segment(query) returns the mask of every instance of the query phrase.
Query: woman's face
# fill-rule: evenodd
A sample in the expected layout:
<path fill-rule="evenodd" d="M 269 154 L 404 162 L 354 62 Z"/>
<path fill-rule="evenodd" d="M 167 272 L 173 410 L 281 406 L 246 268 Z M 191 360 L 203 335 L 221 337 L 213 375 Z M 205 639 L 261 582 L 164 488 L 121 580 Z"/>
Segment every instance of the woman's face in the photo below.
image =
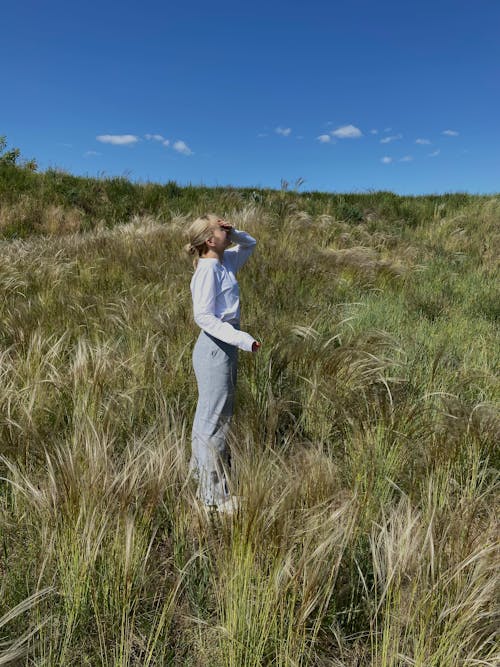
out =
<path fill-rule="evenodd" d="M 210 239 L 212 242 L 212 248 L 217 252 L 222 252 L 231 245 L 230 234 L 231 226 L 222 219 L 218 219 L 214 224 L 212 229 L 213 231 L 212 236 Z"/>

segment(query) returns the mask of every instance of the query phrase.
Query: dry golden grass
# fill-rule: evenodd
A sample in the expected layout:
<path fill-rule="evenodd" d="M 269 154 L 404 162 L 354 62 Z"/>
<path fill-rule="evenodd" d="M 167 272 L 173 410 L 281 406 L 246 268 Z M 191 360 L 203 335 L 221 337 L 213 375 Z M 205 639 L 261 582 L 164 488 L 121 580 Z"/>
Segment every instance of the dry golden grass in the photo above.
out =
<path fill-rule="evenodd" d="M 186 665 L 209 667 L 412 665 L 438 667 L 497 665 L 498 525 L 498 335 L 494 277 L 498 271 L 498 201 L 474 203 L 448 217 L 443 207 L 413 226 L 389 222 L 375 209 L 355 225 L 326 209 L 313 215 L 282 198 L 273 210 L 260 203 L 243 206 L 234 193 L 220 210 L 259 239 L 258 250 L 241 275 L 244 327 L 263 341 L 262 355 L 241 355 L 237 409 L 232 432 L 233 490 L 244 497 L 243 509 L 230 521 L 199 509 L 188 473 L 190 427 L 197 397 L 190 356 L 197 331 L 192 321 L 189 289 L 190 261 L 182 256 L 182 231 L 191 217 L 173 210 L 168 225 L 148 214 L 111 229 L 97 223 L 93 231 L 78 233 L 79 217 L 55 206 L 40 223 L 46 236 L 1 242 L 0 457 L 0 664 L 81 666 Z"/>

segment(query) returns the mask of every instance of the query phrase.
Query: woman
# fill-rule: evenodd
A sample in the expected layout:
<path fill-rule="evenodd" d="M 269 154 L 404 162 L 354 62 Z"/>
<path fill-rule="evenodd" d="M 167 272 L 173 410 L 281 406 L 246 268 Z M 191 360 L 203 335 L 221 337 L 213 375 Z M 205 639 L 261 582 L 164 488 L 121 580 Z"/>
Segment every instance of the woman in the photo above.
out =
<path fill-rule="evenodd" d="M 198 387 L 198 401 L 192 431 L 192 452 L 190 468 L 198 479 L 198 498 L 208 507 L 214 507 L 220 512 L 231 513 L 237 509 L 236 497 L 230 495 L 227 480 L 227 473 L 229 466 L 229 453 L 226 440 L 233 411 L 237 372 L 237 361 L 238 349 L 255 352 L 260 348 L 260 344 L 250 334 L 240 331 L 240 314 L 239 289 L 236 274 L 253 252 L 256 242 L 249 234 L 234 229 L 232 225 L 221 218 L 211 214 L 200 217 L 192 223 L 188 230 L 189 242 L 185 249 L 194 257 L 195 272 L 190 284 L 193 301 L 194 320 L 202 330 L 195 345 L 193 353 L 193 364 Z M 229 248 L 234 243 L 235 247 Z"/>

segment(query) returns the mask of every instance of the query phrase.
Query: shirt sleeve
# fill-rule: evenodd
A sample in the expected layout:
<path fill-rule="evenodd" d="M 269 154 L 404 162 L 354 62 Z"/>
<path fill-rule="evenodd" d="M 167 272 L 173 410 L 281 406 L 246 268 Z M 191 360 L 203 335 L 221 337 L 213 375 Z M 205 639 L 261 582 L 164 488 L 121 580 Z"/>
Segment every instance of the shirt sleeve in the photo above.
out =
<path fill-rule="evenodd" d="M 230 238 L 233 243 L 237 244 L 237 245 L 224 251 L 224 264 L 235 273 L 242 267 L 249 258 L 253 252 L 257 242 L 252 236 L 245 232 L 234 229 L 232 229 Z"/>
<path fill-rule="evenodd" d="M 252 347 L 255 340 L 250 334 L 240 331 L 234 327 L 228 322 L 224 322 L 215 316 L 216 284 L 216 278 L 214 269 L 211 264 L 198 270 L 195 275 L 191 286 L 193 301 L 194 318 L 196 323 L 202 330 L 220 340 L 235 346 L 245 351 L 252 351 Z"/>

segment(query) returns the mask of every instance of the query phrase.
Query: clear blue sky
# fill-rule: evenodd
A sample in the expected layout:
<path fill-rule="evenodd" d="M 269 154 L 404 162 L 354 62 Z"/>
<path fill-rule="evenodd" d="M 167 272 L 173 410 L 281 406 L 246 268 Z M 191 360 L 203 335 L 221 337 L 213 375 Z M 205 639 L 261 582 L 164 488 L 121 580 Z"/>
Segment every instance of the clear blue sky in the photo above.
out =
<path fill-rule="evenodd" d="M 135 180 L 216 185 L 279 187 L 281 180 L 306 179 L 303 188 L 343 192 L 388 189 L 398 193 L 465 192 L 500 192 L 500 0 L 319 0 L 185 1 L 161 0 L 111 1 L 25 0 L 2 3 L 0 47 L 0 134 L 6 134 L 10 146 L 19 146 L 24 156 L 37 158 L 41 168 L 56 167 L 78 174 L 126 175 Z"/>

